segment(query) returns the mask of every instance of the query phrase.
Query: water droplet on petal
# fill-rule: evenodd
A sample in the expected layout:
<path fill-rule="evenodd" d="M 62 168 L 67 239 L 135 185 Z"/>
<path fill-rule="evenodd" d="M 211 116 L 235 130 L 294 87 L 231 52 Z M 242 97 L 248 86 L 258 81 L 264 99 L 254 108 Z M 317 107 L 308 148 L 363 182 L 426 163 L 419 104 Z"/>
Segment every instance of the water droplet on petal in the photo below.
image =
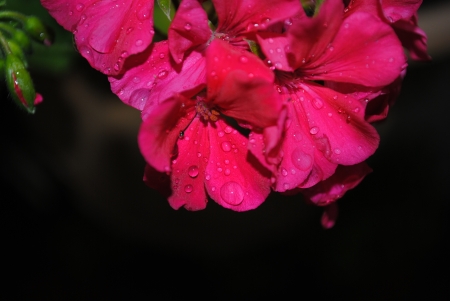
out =
<path fill-rule="evenodd" d="M 341 154 L 341 150 L 339 148 L 335 148 L 337 149 L 334 149 L 334 153 L 338 155 Z"/>
<path fill-rule="evenodd" d="M 138 77 L 134 77 L 133 80 L 134 83 L 139 83 L 140 82 L 140 78 Z"/>
<path fill-rule="evenodd" d="M 83 10 L 84 6 L 84 5 L 80 3 L 76 5 L 76 10 L 79 11 Z"/>
<path fill-rule="evenodd" d="M 224 136 L 226 134 L 222 131 L 220 131 L 217 133 L 220 138 Z"/>
<path fill-rule="evenodd" d="M 137 46 L 141 46 L 143 43 L 144 42 L 140 39 L 136 41 L 135 44 Z"/>
<path fill-rule="evenodd" d="M 189 23 L 187 23 L 184 25 L 184 29 L 188 31 L 190 31 L 192 27 L 193 26 Z"/>
<path fill-rule="evenodd" d="M 161 79 L 163 79 L 167 77 L 169 73 L 167 70 L 161 70 L 158 74 L 158 78 Z"/>
<path fill-rule="evenodd" d="M 226 183 L 221 187 L 220 191 L 220 195 L 223 200 L 227 203 L 231 205 L 237 205 L 241 204 L 244 198 L 244 192 L 240 184 L 237 183 L 233 181 L 231 181 Z"/>
<path fill-rule="evenodd" d="M 310 130 L 310 134 L 314 135 L 318 133 L 319 132 L 319 128 L 316 126 L 312 127 Z"/>
<path fill-rule="evenodd" d="M 322 100 L 318 98 L 314 98 L 312 101 L 312 103 L 313 107 L 317 109 L 321 109 L 323 106 L 323 102 Z"/>
<path fill-rule="evenodd" d="M 230 169 L 226 168 L 228 169 L 225 169 L 224 174 L 227 176 L 229 176 L 231 173 Z"/>
<path fill-rule="evenodd" d="M 248 61 L 248 58 L 244 56 L 241 56 L 240 58 L 240 62 L 245 63 L 249 62 Z"/>
<path fill-rule="evenodd" d="M 231 146 L 230 142 L 226 141 L 225 141 L 223 142 L 222 142 L 221 146 L 223 151 L 228 152 L 231 150 Z"/>
<path fill-rule="evenodd" d="M 199 173 L 199 170 L 197 166 L 194 165 L 189 167 L 188 172 L 189 176 L 193 178 L 197 177 Z"/>
<path fill-rule="evenodd" d="M 126 31 L 126 35 L 127 34 L 131 33 L 134 29 L 133 27 L 129 27 Z"/>
<path fill-rule="evenodd" d="M 160 53 L 159 56 L 162 60 L 165 56 L 165 54 L 164 53 Z"/>
<path fill-rule="evenodd" d="M 224 130 L 224 132 L 228 134 L 232 132 L 232 128 L 229 126 L 227 126 Z"/>
<path fill-rule="evenodd" d="M 292 152 L 291 156 L 291 159 L 294 166 L 303 171 L 305 171 L 309 170 L 313 163 L 313 160 L 311 156 L 303 151 L 301 148 L 297 148 Z"/>
<path fill-rule="evenodd" d="M 288 183 L 284 183 L 283 188 L 286 190 L 290 188 L 290 184 Z"/>
<path fill-rule="evenodd" d="M 189 184 L 185 186 L 184 189 L 186 193 L 191 193 L 193 190 L 193 186 Z"/>
<path fill-rule="evenodd" d="M 283 168 L 281 172 L 282 172 L 282 175 L 286 177 L 288 174 L 287 170 Z"/>
<path fill-rule="evenodd" d="M 205 178 L 208 182 L 211 178 L 212 177 L 208 174 L 206 174 Z"/>

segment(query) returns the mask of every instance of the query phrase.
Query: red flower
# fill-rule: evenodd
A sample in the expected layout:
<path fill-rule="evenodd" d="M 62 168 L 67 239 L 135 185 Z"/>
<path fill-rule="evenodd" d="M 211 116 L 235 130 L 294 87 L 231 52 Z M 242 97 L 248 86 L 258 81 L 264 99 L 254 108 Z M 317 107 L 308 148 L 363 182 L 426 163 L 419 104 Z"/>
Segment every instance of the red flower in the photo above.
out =
<path fill-rule="evenodd" d="M 128 56 L 139 53 L 146 49 L 151 42 L 154 34 L 153 27 L 153 1 L 143 0 L 105 1 L 93 0 L 41 0 L 42 4 L 59 23 L 67 30 L 72 31 L 79 53 L 88 60 L 92 67 L 106 74 L 117 74 L 121 71 L 124 61 Z"/>
<path fill-rule="evenodd" d="M 277 162 L 275 174 L 275 191 L 285 191 L 296 187 L 305 188 L 310 187 L 331 176 L 338 165 L 354 165 L 367 159 L 377 149 L 379 138 L 375 129 L 364 120 L 365 102 L 350 95 L 340 93 L 320 84 L 329 82 L 348 83 L 372 88 L 376 90 L 394 81 L 406 66 L 402 48 L 394 32 L 389 26 L 367 13 L 354 13 L 343 19 L 344 6 L 340 0 L 329 0 L 322 4 L 318 16 L 311 18 L 302 15 L 292 21 L 285 34 L 267 33 L 259 33 L 259 40 L 263 52 L 276 69 L 278 89 L 283 98 L 288 102 L 288 120 L 285 126 L 284 136 L 279 148 L 278 158 L 271 158 L 272 162 Z M 255 147 L 255 154 L 260 153 L 260 147 Z M 274 153 L 268 155 L 274 157 Z"/>
<path fill-rule="evenodd" d="M 177 209 L 182 206 L 192 211 L 205 208 L 208 195 L 222 206 L 238 211 L 254 209 L 262 203 L 270 192 L 270 171 L 266 169 L 247 150 L 248 139 L 245 134 L 246 130 L 237 126 L 233 118 L 241 125 L 256 131 L 276 124 L 282 105 L 278 95 L 273 86 L 273 73 L 253 54 L 239 50 L 222 41 L 216 40 L 209 45 L 207 52 L 207 90 L 204 92 L 204 85 L 199 85 L 194 89 L 173 95 L 156 106 L 145 119 L 139 134 L 139 144 L 145 159 L 155 170 L 148 168 L 146 172 L 146 181 L 153 187 L 160 182 L 160 176 L 156 171 L 170 173 L 171 191 L 169 202 L 173 208 Z"/>

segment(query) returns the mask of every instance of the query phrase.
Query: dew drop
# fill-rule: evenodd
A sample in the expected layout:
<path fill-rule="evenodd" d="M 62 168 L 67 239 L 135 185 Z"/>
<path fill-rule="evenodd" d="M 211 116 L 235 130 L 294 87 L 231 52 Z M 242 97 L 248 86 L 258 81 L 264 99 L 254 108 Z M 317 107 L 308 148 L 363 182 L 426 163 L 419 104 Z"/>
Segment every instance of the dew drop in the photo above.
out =
<path fill-rule="evenodd" d="M 73 15 L 73 11 L 69 11 L 69 16 L 72 16 Z"/>
<path fill-rule="evenodd" d="M 78 11 L 82 11 L 84 7 L 84 5 L 80 3 L 76 5 L 76 10 Z"/>
<path fill-rule="evenodd" d="M 322 100 L 318 98 L 314 98 L 312 101 L 312 104 L 315 109 L 321 109 L 323 106 L 323 102 Z"/>
<path fill-rule="evenodd" d="M 337 149 L 334 149 L 334 153 L 338 155 L 341 154 L 341 150 L 339 148 L 335 148 Z"/>
<path fill-rule="evenodd" d="M 291 159 L 294 166 L 303 171 L 305 171 L 309 170 L 313 163 L 313 161 L 312 157 L 308 154 L 304 152 L 303 152 L 301 148 L 295 148 L 291 155 Z"/>
<path fill-rule="evenodd" d="M 224 132 L 228 134 L 232 132 L 232 128 L 230 126 L 226 126 L 226 129 L 225 127 Z"/>
<path fill-rule="evenodd" d="M 286 190 L 288 190 L 290 187 L 289 183 L 284 183 L 283 188 Z"/>
<path fill-rule="evenodd" d="M 188 172 L 189 176 L 193 178 L 197 177 L 199 173 L 199 170 L 197 166 L 195 165 L 189 167 Z"/>
<path fill-rule="evenodd" d="M 221 187 L 220 191 L 220 195 L 223 200 L 230 205 L 237 205 L 241 204 L 244 198 L 244 192 L 240 184 L 237 183 L 233 181 L 231 181 L 226 183 Z"/>
<path fill-rule="evenodd" d="M 319 132 L 319 128 L 316 126 L 312 127 L 310 130 L 310 134 L 314 135 L 318 133 Z"/>
<path fill-rule="evenodd" d="M 288 174 L 287 170 L 283 168 L 281 172 L 282 172 L 282 175 L 286 177 Z"/>
<path fill-rule="evenodd" d="M 167 77 L 169 73 L 167 70 L 161 70 L 158 74 L 158 78 L 161 79 L 163 79 Z"/>
<path fill-rule="evenodd" d="M 140 82 L 140 78 L 138 77 L 134 77 L 133 80 L 134 83 L 139 83 Z"/>
<path fill-rule="evenodd" d="M 118 63 L 115 63 L 114 65 L 114 69 L 117 71 L 119 71 L 120 67 Z"/>
<path fill-rule="evenodd" d="M 220 131 L 217 133 L 220 138 L 221 138 L 226 134 L 222 131 Z"/>
<path fill-rule="evenodd" d="M 225 175 L 228 176 L 231 174 L 231 170 L 227 168 L 226 168 L 224 172 Z"/>
<path fill-rule="evenodd" d="M 248 61 L 248 58 L 244 56 L 241 56 L 240 58 L 240 62 L 245 63 L 249 62 Z"/>
<path fill-rule="evenodd" d="M 191 193 L 193 190 L 193 186 L 189 184 L 184 187 L 184 191 L 187 193 Z"/>
<path fill-rule="evenodd" d="M 225 142 L 222 142 L 221 147 L 224 152 L 228 152 L 231 151 L 231 143 L 227 141 L 223 141 Z"/>
<path fill-rule="evenodd" d="M 212 177 L 208 174 L 206 174 L 205 178 L 208 182 L 211 178 Z"/>
<path fill-rule="evenodd" d="M 159 55 L 160 59 L 164 59 L 165 55 L 164 53 L 160 53 Z"/>
<path fill-rule="evenodd" d="M 184 29 L 188 31 L 190 31 L 192 27 L 193 26 L 189 23 L 187 23 L 184 25 Z"/>
<path fill-rule="evenodd" d="M 126 34 L 130 34 L 134 29 L 133 27 L 130 27 L 126 30 Z"/>
<path fill-rule="evenodd" d="M 144 42 L 140 39 L 136 41 L 135 44 L 137 46 L 141 46 L 143 43 Z"/>

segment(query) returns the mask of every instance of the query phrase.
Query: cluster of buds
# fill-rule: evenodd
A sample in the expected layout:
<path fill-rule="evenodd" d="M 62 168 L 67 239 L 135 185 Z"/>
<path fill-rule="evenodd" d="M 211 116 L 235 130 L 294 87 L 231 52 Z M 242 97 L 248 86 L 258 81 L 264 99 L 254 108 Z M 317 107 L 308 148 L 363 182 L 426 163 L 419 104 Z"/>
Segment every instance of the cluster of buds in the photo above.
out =
<path fill-rule="evenodd" d="M 35 109 L 35 105 L 42 101 L 42 96 L 36 92 L 30 75 L 27 69 L 28 65 L 26 56 L 32 54 L 32 41 L 40 43 L 49 46 L 52 40 L 50 32 L 38 18 L 33 16 L 26 16 L 18 12 L 10 11 L 5 9 L 6 3 L 4 1 L 0 3 L 0 76 L 4 76 L 8 90 L 12 98 L 19 107 L 24 109 L 30 113 L 34 113 Z"/>

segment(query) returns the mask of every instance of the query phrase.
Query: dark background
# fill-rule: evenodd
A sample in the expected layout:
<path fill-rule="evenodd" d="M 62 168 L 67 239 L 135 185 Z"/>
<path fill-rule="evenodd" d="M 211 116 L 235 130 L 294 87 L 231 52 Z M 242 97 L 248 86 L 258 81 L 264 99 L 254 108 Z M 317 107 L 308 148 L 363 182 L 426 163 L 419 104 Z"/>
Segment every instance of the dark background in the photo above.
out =
<path fill-rule="evenodd" d="M 162 197 L 142 184 L 144 162 L 138 150 L 136 137 L 140 122 L 139 112 L 122 104 L 110 91 L 107 79 L 92 69 L 74 52 L 67 34 L 56 45 L 55 54 L 41 56 L 45 51 L 37 46 L 37 57 L 30 68 L 38 91 L 45 97 L 34 116 L 20 112 L 8 98 L 5 87 L 1 85 L 0 120 L 0 228 L 2 256 L 1 270 L 6 279 L 1 281 L 0 298 L 6 300 L 23 299 L 30 300 L 131 299 L 185 300 L 188 296 L 213 300 L 303 297 L 377 300 L 384 299 L 450 299 L 449 202 L 447 191 L 450 164 L 449 159 L 450 63 L 449 48 L 439 30 L 449 32 L 449 23 L 430 26 L 430 50 L 434 60 L 430 63 L 410 63 L 401 95 L 386 121 L 377 125 L 382 139 L 379 149 L 369 162 L 374 171 L 356 188 L 339 201 L 340 214 L 334 229 L 324 231 L 319 224 L 321 208 L 305 205 L 300 196 L 283 197 L 274 193 L 258 210 L 236 214 L 209 201 L 207 209 L 199 212 L 174 211 Z M 445 1 L 426 1 L 419 13 L 427 13 L 444 6 Z M 438 41 L 443 43 L 431 49 Z"/>

